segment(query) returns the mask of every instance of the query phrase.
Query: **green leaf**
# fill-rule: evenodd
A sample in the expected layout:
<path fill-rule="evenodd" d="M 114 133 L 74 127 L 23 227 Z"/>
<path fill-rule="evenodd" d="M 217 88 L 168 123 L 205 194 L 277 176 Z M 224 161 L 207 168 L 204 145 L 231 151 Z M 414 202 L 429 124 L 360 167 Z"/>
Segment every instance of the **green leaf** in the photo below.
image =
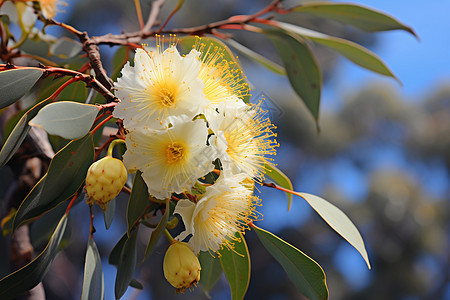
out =
<path fill-rule="evenodd" d="M 40 249 L 47 244 L 52 235 L 60 220 L 64 215 L 66 211 L 69 201 L 66 201 L 44 215 L 40 217 L 31 224 L 30 233 L 30 237 L 31 243 L 34 249 Z"/>
<path fill-rule="evenodd" d="M 299 196 L 306 200 L 317 213 L 339 234 L 346 240 L 359 252 L 366 262 L 369 269 L 371 268 L 367 253 L 365 247 L 364 242 L 357 228 L 347 216 L 338 208 L 334 205 L 323 199 L 317 196 L 305 193 L 294 192 L 294 194 Z"/>
<path fill-rule="evenodd" d="M 362 67 L 380 74 L 392 77 L 398 81 L 398 79 L 380 58 L 376 54 L 362 46 L 353 42 L 343 39 L 327 35 L 322 33 L 286 23 L 278 22 L 281 28 L 292 33 L 294 33 L 335 50 L 348 59 L 358 65 Z"/>
<path fill-rule="evenodd" d="M 301 39 L 278 30 L 265 30 L 264 32 L 275 46 L 283 62 L 290 82 L 295 92 L 299 95 L 314 118 L 317 125 L 319 117 L 319 110 L 322 82 L 320 70 L 314 57 L 307 45 Z"/>
<path fill-rule="evenodd" d="M 201 267 L 200 279 L 199 283 L 202 287 L 204 291 L 208 292 L 212 289 L 219 279 L 222 273 L 222 269 L 220 259 L 211 255 L 211 253 L 201 251 L 198 257 Z"/>
<path fill-rule="evenodd" d="M 59 56 L 57 57 L 64 58 L 71 58 L 75 56 L 81 52 L 82 48 L 82 44 L 79 42 L 75 40 L 65 37 L 60 37 L 55 43 L 50 46 L 50 55 Z"/>
<path fill-rule="evenodd" d="M 67 224 L 67 215 L 63 216 L 45 249 L 32 261 L 22 268 L 12 273 L 0 280 L 0 299 L 12 299 L 31 289 L 41 282 L 49 269 L 54 258 L 55 258 Z"/>
<path fill-rule="evenodd" d="M 300 6 L 294 8 L 292 11 L 295 12 L 305 13 L 324 18 L 337 21 L 349 25 L 353 26 L 366 31 L 372 32 L 394 30 L 398 29 L 407 31 L 417 37 L 416 33 L 414 32 L 412 28 L 400 22 L 394 18 L 384 13 L 358 4 L 336 3 L 325 1 L 318 1 L 316 2 L 304 3 Z"/>
<path fill-rule="evenodd" d="M 170 201 L 168 197 L 166 200 L 166 207 L 165 212 L 160 221 L 155 229 L 151 234 L 151 236 L 148 244 L 145 251 L 144 260 L 152 253 L 165 229 L 169 218 L 170 212 L 169 205 Z"/>
<path fill-rule="evenodd" d="M 126 241 L 127 241 L 128 237 L 127 233 L 125 233 L 117 243 L 112 250 L 108 258 L 108 262 L 109 264 L 117 266 L 119 264 L 120 258 L 121 253 Z"/>
<path fill-rule="evenodd" d="M 8 137 L 0 152 L 0 168 L 4 166 L 10 159 L 16 151 L 20 146 L 28 133 L 30 129 L 28 122 L 37 114 L 40 109 L 50 102 L 50 100 L 44 100 L 33 107 L 24 114 L 20 119 Z"/>
<path fill-rule="evenodd" d="M 131 193 L 128 204 L 127 213 L 127 220 L 128 228 L 127 232 L 129 236 L 131 231 L 134 226 L 136 222 L 140 219 L 146 210 L 146 209 L 150 204 L 148 190 L 147 186 L 142 177 L 142 172 L 138 171 L 134 179 Z"/>
<path fill-rule="evenodd" d="M 230 286 L 232 299 L 234 300 L 243 299 L 245 295 L 249 285 L 251 269 L 249 252 L 248 251 L 247 245 L 243 236 L 239 231 L 234 235 L 238 240 L 234 244 L 234 249 L 230 250 L 226 248 L 219 250 L 221 266 L 225 274 Z"/>
<path fill-rule="evenodd" d="M 43 69 L 33 68 L 24 68 L 20 69 L 13 69 L 0 72 L 0 109 L 8 106 L 18 100 L 28 92 L 34 85 L 42 75 L 44 71 Z"/>
<path fill-rule="evenodd" d="M 189 36 L 185 36 L 180 38 L 179 44 L 182 48 L 184 52 L 189 52 L 200 41 L 204 46 L 203 49 L 201 59 L 207 55 L 211 55 L 216 51 L 221 51 L 222 59 L 225 60 L 233 66 L 237 72 L 234 74 L 237 78 L 233 78 L 233 86 L 239 86 L 243 84 L 247 85 L 246 78 L 244 74 L 241 66 L 238 61 L 236 56 L 232 52 L 221 40 L 211 37 L 203 37 L 199 40 L 198 37 Z M 244 95 L 240 96 L 245 103 L 249 103 L 250 99 L 249 91 Z M 220 63 L 223 61 L 219 59 L 216 63 Z"/>
<path fill-rule="evenodd" d="M 262 229 L 254 225 L 252 226 L 261 242 L 268 251 L 281 265 L 290 279 L 301 293 L 311 300 L 323 300 L 328 299 L 328 290 L 326 284 L 325 275 L 321 267 L 313 260 L 307 256 L 298 249 L 269 232 Z"/>
<path fill-rule="evenodd" d="M 96 245 L 93 239 L 89 237 L 88 245 L 86 253 L 84 275 L 82 292 L 81 299 L 86 300 L 104 300 L 104 279 L 103 275 L 101 262 L 101 258 Z"/>
<path fill-rule="evenodd" d="M 132 230 L 130 235 L 125 242 L 121 252 L 120 257 L 117 268 L 117 275 L 115 283 L 115 295 L 116 299 L 121 298 L 127 289 L 133 278 L 134 271 L 136 266 L 136 258 L 137 254 L 136 250 L 136 243 L 137 239 L 138 227 L 137 227 Z"/>
<path fill-rule="evenodd" d="M 109 229 L 115 215 L 116 207 L 116 198 L 114 198 L 106 204 L 106 209 L 104 212 L 104 216 L 105 228 L 108 229 Z"/>
<path fill-rule="evenodd" d="M 33 188 L 24 200 L 18 209 L 14 222 L 14 230 L 23 223 L 33 218 L 37 217 L 58 205 L 71 196 L 77 191 L 85 179 L 88 168 L 92 164 L 94 157 L 94 148 L 91 133 L 80 139 L 71 141 L 70 143 L 55 155 L 50 164 L 47 172 Z"/>
<path fill-rule="evenodd" d="M 77 139 L 83 137 L 88 133 L 94 122 L 99 111 L 99 107 L 95 105 L 84 104 L 68 101 L 64 101 L 49 104 L 40 110 L 36 116 L 28 123 L 32 126 L 37 126 L 42 128 L 50 134 L 60 136 L 66 139 Z"/>
<path fill-rule="evenodd" d="M 235 49 L 241 53 L 252 59 L 273 72 L 277 74 L 284 75 L 286 75 L 286 70 L 281 66 L 254 51 L 231 39 L 227 39 L 226 41 L 228 45 L 232 46 Z"/>
<path fill-rule="evenodd" d="M 129 286 L 133 287 L 134 288 L 142 290 L 144 288 L 142 283 L 141 283 L 135 279 L 133 278 L 130 282 Z"/>
<path fill-rule="evenodd" d="M 291 190 L 293 190 L 293 186 L 292 183 L 288 177 L 280 170 L 274 166 L 267 163 L 264 167 L 266 171 L 266 175 L 276 182 L 275 183 L 284 188 Z M 287 192 L 286 193 L 286 194 L 288 198 L 288 211 L 290 210 L 292 202 L 292 194 Z"/>

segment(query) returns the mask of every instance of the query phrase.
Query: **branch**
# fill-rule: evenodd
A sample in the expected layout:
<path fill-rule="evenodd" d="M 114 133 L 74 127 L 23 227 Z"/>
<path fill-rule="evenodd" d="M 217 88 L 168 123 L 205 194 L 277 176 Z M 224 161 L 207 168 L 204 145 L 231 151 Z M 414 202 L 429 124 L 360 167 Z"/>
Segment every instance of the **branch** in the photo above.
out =
<path fill-rule="evenodd" d="M 155 25 L 158 14 L 159 15 L 161 8 L 166 0 L 159 0 L 152 2 L 152 8 L 147 22 L 142 30 L 142 32 L 146 32 L 150 31 L 153 26 Z"/>

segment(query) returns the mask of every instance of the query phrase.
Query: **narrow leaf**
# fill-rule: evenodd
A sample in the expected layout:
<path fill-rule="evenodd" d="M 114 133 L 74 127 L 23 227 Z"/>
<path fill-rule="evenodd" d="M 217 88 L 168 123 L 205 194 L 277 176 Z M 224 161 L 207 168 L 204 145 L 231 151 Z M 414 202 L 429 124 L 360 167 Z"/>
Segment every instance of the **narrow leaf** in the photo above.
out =
<path fill-rule="evenodd" d="M 88 133 L 96 118 L 99 111 L 99 107 L 95 105 L 84 104 L 68 101 L 63 101 L 49 104 L 40 110 L 36 116 L 28 123 L 31 125 L 40 127 L 50 134 L 60 136 L 66 139 L 77 139 L 82 137 Z"/>
<path fill-rule="evenodd" d="M 292 183 L 288 177 L 280 170 L 274 166 L 272 165 L 267 164 L 265 165 L 266 175 L 269 177 L 273 180 L 280 186 L 293 191 L 293 187 Z M 290 210 L 292 202 L 292 194 L 287 192 L 286 193 L 286 194 L 288 198 L 288 211 Z"/>
<path fill-rule="evenodd" d="M 101 258 L 96 245 L 93 239 L 89 238 L 85 261 L 84 274 L 82 293 L 81 300 L 100 300 L 104 299 L 104 280 L 101 263 Z"/>
<path fill-rule="evenodd" d="M 0 152 L 0 168 L 4 166 L 14 154 L 28 134 L 30 127 L 28 123 L 31 119 L 35 117 L 39 110 L 43 108 L 46 105 L 52 101 L 48 100 L 44 100 L 33 107 L 26 112 L 20 119 L 17 123 L 14 128 L 9 135 L 7 139 Z"/>
<path fill-rule="evenodd" d="M 380 74 L 392 77 L 398 81 L 398 79 L 380 58 L 375 53 L 360 45 L 347 40 L 331 36 L 315 31 L 290 24 L 278 22 L 281 28 L 290 32 L 294 33 L 335 50 L 348 59 L 358 65 L 362 67 Z"/>
<path fill-rule="evenodd" d="M 165 212 L 160 221 L 155 229 L 151 234 L 150 239 L 145 251 L 144 260 L 152 253 L 165 229 L 169 218 L 170 212 L 169 204 L 170 202 L 168 197 L 166 200 L 166 205 Z"/>
<path fill-rule="evenodd" d="M 137 221 L 141 218 L 145 211 L 147 207 L 151 204 L 149 200 L 148 188 L 142 177 L 142 172 L 138 171 L 134 179 L 131 193 L 128 204 L 127 211 L 127 220 L 128 228 L 127 232 L 129 236 L 131 231 Z"/>
<path fill-rule="evenodd" d="M 232 299 L 235 300 L 243 300 L 249 285 L 251 271 L 250 258 L 246 242 L 243 236 L 239 231 L 234 235 L 238 240 L 234 244 L 234 249 L 230 250 L 226 248 L 219 250 L 221 266 L 225 274 L 230 286 Z"/>
<path fill-rule="evenodd" d="M 321 267 L 313 260 L 296 248 L 271 233 L 260 228 L 252 224 L 251 226 L 264 246 L 269 252 L 281 265 L 290 279 L 301 293 L 311 300 L 323 300 L 328 299 L 328 290 L 326 284 L 325 275 Z"/>
<path fill-rule="evenodd" d="M 322 82 L 320 70 L 314 57 L 307 45 L 301 39 L 278 30 L 265 30 L 264 32 L 275 46 L 283 62 L 290 82 L 295 92 L 299 95 L 306 106 L 313 116 L 317 124 L 319 117 L 319 110 Z"/>
<path fill-rule="evenodd" d="M 281 66 L 263 56 L 256 52 L 246 47 L 232 39 L 227 39 L 226 41 L 228 45 L 232 46 L 235 49 L 241 53 L 252 59 L 263 66 L 275 73 L 282 75 L 286 75 L 286 70 Z"/>
<path fill-rule="evenodd" d="M 222 273 L 222 269 L 219 257 L 212 256 L 209 252 L 205 252 L 201 251 L 198 257 L 201 267 L 200 279 L 199 283 L 202 287 L 204 291 L 208 292 L 212 289 L 219 279 Z"/>
<path fill-rule="evenodd" d="M 128 237 L 129 236 L 125 233 L 117 243 L 112 250 L 108 258 L 108 262 L 109 264 L 117 266 L 119 264 L 120 258 L 121 253 L 126 241 L 127 241 Z"/>
<path fill-rule="evenodd" d="M 305 193 L 292 192 L 292 193 L 301 197 L 308 202 L 311 206 L 332 228 L 346 240 L 359 252 L 366 262 L 369 269 L 371 268 L 367 253 L 365 247 L 364 242 L 357 228 L 347 216 L 338 208 L 334 205 L 323 199 L 317 196 Z"/>
<path fill-rule="evenodd" d="M 75 193 L 84 181 L 88 168 L 92 164 L 94 156 L 94 148 L 91 133 L 81 139 L 73 140 L 55 155 L 50 164 L 47 172 L 33 188 L 24 200 L 18 209 L 14 222 L 13 231 L 23 223 L 48 211 L 67 199 Z"/>
<path fill-rule="evenodd" d="M 67 223 L 67 217 L 65 214 L 59 223 L 45 249 L 32 261 L 22 268 L 12 273 L 0 280 L 0 299 L 12 299 L 31 289 L 41 282 L 49 269 L 58 251 L 59 246 L 65 231 Z"/>
<path fill-rule="evenodd" d="M 134 271 L 136 266 L 136 258 L 137 252 L 136 243 L 137 239 L 138 227 L 134 228 L 131 233 L 131 234 L 127 240 L 126 240 L 121 252 L 120 257 L 117 268 L 117 275 L 115 283 L 115 295 L 116 299 L 121 298 L 127 289 L 133 278 Z"/>
<path fill-rule="evenodd" d="M 414 32 L 412 28 L 400 22 L 391 16 L 380 11 L 357 4 L 337 3 L 326 1 L 316 1 L 318 2 L 304 3 L 300 6 L 296 7 L 292 10 L 294 12 L 305 13 L 324 18 L 337 21 L 342 23 L 353 26 L 366 31 L 372 32 L 394 30 L 398 29 L 407 31 L 417 37 L 416 33 Z"/>
<path fill-rule="evenodd" d="M 109 229 L 112 223 L 113 219 L 115 215 L 116 207 L 116 198 L 114 198 L 106 204 L 106 209 L 104 212 L 104 216 L 105 228 L 108 229 Z"/>
<path fill-rule="evenodd" d="M 28 92 L 42 75 L 44 71 L 43 69 L 33 68 L 24 68 L 20 69 L 16 69 L 8 70 L 0 72 L 0 109 L 8 106 L 18 100 Z"/>

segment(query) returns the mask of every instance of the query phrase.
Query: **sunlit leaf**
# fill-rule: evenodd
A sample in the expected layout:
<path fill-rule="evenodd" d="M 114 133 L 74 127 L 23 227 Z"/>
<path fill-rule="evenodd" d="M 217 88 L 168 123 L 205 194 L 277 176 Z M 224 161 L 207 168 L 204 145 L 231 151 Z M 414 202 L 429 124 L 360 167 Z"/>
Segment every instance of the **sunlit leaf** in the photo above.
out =
<path fill-rule="evenodd" d="M 317 196 L 311 194 L 294 192 L 294 194 L 299 196 L 306 200 L 317 213 L 338 233 L 354 247 L 359 252 L 366 262 L 369 269 L 371 268 L 367 253 L 365 247 L 364 242 L 358 230 L 351 220 L 338 208 L 334 205 L 327 201 Z"/>
<path fill-rule="evenodd" d="M 166 207 L 165 212 L 160 221 L 155 229 L 151 234 L 151 236 L 149 242 L 145 251 L 144 259 L 145 259 L 152 253 L 165 229 L 169 218 L 170 213 L 169 204 L 170 202 L 168 197 L 166 200 Z"/>
<path fill-rule="evenodd" d="M 286 75 L 286 70 L 281 66 L 263 56 L 256 52 L 246 47 L 232 39 L 227 39 L 226 41 L 228 45 L 232 46 L 235 49 L 263 66 L 267 68 L 273 72 L 282 75 Z"/>
<path fill-rule="evenodd" d="M 18 209 L 14 222 L 14 230 L 24 222 L 40 215 L 53 208 L 74 194 L 84 181 L 88 168 L 92 164 L 94 156 L 94 149 L 91 133 L 80 139 L 71 141 L 70 143 L 55 155 L 50 164 L 47 172 L 33 188 L 24 200 Z"/>
<path fill-rule="evenodd" d="M 283 172 L 274 166 L 272 165 L 266 164 L 264 168 L 267 170 L 266 175 L 276 182 L 275 183 L 282 187 L 292 190 L 293 188 L 292 182 L 290 180 Z M 292 202 L 292 194 L 287 192 L 286 193 L 286 194 L 288 198 L 288 211 L 290 210 Z"/>
<path fill-rule="evenodd" d="M 309 48 L 302 39 L 278 30 L 265 30 L 264 32 L 275 46 L 283 62 L 290 82 L 294 90 L 301 98 L 313 116 L 317 124 L 319 117 L 319 110 L 322 82 L 320 70 L 314 57 Z"/>
<path fill-rule="evenodd" d="M 66 139 L 77 139 L 82 137 L 88 133 L 95 120 L 99 110 L 98 106 L 68 101 L 64 101 L 62 102 L 50 103 L 39 111 L 37 115 L 28 123 L 31 125 L 40 127 L 50 134 L 60 136 Z"/>
<path fill-rule="evenodd" d="M 343 39 L 331 36 L 315 31 L 290 24 L 278 22 L 281 28 L 290 32 L 294 33 L 335 50 L 356 64 L 362 67 L 380 74 L 392 77 L 397 80 L 398 79 L 380 58 L 376 54 L 362 46 L 353 42 Z"/>
<path fill-rule="evenodd" d="M 315 1 L 308 3 L 302 3 L 302 5 L 297 7 L 292 10 L 294 12 L 306 13 L 327 19 L 336 21 L 353 26 L 363 30 L 371 32 L 384 31 L 399 29 L 407 31 L 417 37 L 412 28 L 402 23 L 385 13 L 358 4 L 342 3 L 338 3 L 326 1 Z"/>
<path fill-rule="evenodd" d="M 236 56 L 232 52 L 225 43 L 218 39 L 211 37 L 203 37 L 199 40 L 204 45 L 202 53 L 202 57 L 213 54 L 216 51 L 221 51 L 223 59 L 230 63 L 231 67 L 235 68 L 239 72 L 236 72 L 236 78 L 233 78 L 234 86 L 238 86 L 246 83 L 246 78 Z M 185 53 L 189 52 L 199 41 L 198 37 L 189 36 L 185 36 L 180 38 L 179 44 L 182 48 Z M 249 103 L 250 97 L 248 93 L 246 95 L 242 95 L 243 102 Z M 218 60 L 217 63 L 221 63 L 221 60 Z"/>
<path fill-rule="evenodd" d="M 290 279 L 301 293 L 311 300 L 323 300 L 328 299 L 328 291 L 325 279 L 325 275 L 321 267 L 313 260 L 307 256 L 298 249 L 269 232 L 262 229 L 254 225 L 251 226 L 264 246 L 274 258 L 278 261 L 285 271 Z"/>
<path fill-rule="evenodd" d="M 219 250 L 221 266 L 229 283 L 231 291 L 231 295 L 233 300 L 243 299 L 245 295 L 249 285 L 251 269 L 249 252 L 248 251 L 247 245 L 243 236 L 239 231 L 234 235 L 239 240 L 234 243 L 234 249 L 230 250 L 226 248 Z"/>
<path fill-rule="evenodd" d="M 141 175 L 143 173 L 140 171 L 138 171 L 134 179 L 131 194 L 128 202 L 127 213 L 128 235 L 130 235 L 131 230 L 134 226 L 137 221 L 141 218 L 146 209 L 151 203 L 149 200 L 148 188 Z"/>
<path fill-rule="evenodd" d="M 25 95 L 29 89 L 31 89 L 38 80 L 42 75 L 44 71 L 43 69 L 33 68 L 24 68 L 20 69 L 13 69 L 0 72 L 0 109 L 6 107 L 15 102 Z"/>
<path fill-rule="evenodd" d="M 81 299 L 86 300 L 100 300 L 104 299 L 104 292 L 105 292 L 103 272 L 102 271 L 101 258 L 96 245 L 93 239 L 89 238 L 86 254 L 84 270 L 83 285 Z"/>
<path fill-rule="evenodd" d="M 201 267 L 200 279 L 199 283 L 202 287 L 204 291 L 208 292 L 212 289 L 219 279 L 222 274 L 222 269 L 220 259 L 211 255 L 211 253 L 201 251 L 198 257 Z"/>
<path fill-rule="evenodd" d="M 136 258 L 137 252 L 136 243 L 137 239 L 138 227 L 137 227 L 132 230 L 130 235 L 125 242 L 121 252 L 120 257 L 117 268 L 117 275 L 115 283 L 115 295 L 116 299 L 121 298 L 127 289 L 133 278 L 134 271 L 136 266 Z"/>
<path fill-rule="evenodd" d="M 65 231 L 67 223 L 67 218 L 65 214 L 59 223 L 49 242 L 43 251 L 33 260 L 22 268 L 12 273 L 0 280 L 0 299 L 12 299 L 31 289 L 41 282 L 49 269 L 58 251 L 59 246 Z"/>
<path fill-rule="evenodd" d="M 20 119 L 17 123 L 14 128 L 9 135 L 7 139 L 0 152 L 0 168 L 4 166 L 11 158 L 22 143 L 29 131 L 30 127 L 28 123 L 31 119 L 35 117 L 39 110 L 46 105 L 52 101 L 48 100 L 44 100 L 33 107 L 26 112 Z"/>

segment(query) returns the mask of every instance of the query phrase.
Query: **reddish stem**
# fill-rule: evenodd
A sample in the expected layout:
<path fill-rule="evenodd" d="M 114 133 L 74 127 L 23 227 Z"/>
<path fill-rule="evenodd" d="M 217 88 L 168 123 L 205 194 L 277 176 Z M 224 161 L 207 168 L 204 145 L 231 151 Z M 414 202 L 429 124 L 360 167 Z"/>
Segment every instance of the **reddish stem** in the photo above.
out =
<path fill-rule="evenodd" d="M 59 94 L 69 85 L 75 82 L 80 80 L 80 78 L 76 77 L 70 79 L 61 85 L 49 98 L 49 100 L 50 98 L 53 102 Z"/>
<path fill-rule="evenodd" d="M 109 116 L 106 118 L 95 127 L 91 132 L 91 134 L 93 134 L 101 127 L 106 123 L 112 118 L 113 118 L 112 114 L 111 116 Z"/>
<path fill-rule="evenodd" d="M 79 192 L 77 192 L 73 197 L 70 202 L 66 210 L 65 215 L 69 215 L 68 214 L 76 199 L 79 195 Z"/>

